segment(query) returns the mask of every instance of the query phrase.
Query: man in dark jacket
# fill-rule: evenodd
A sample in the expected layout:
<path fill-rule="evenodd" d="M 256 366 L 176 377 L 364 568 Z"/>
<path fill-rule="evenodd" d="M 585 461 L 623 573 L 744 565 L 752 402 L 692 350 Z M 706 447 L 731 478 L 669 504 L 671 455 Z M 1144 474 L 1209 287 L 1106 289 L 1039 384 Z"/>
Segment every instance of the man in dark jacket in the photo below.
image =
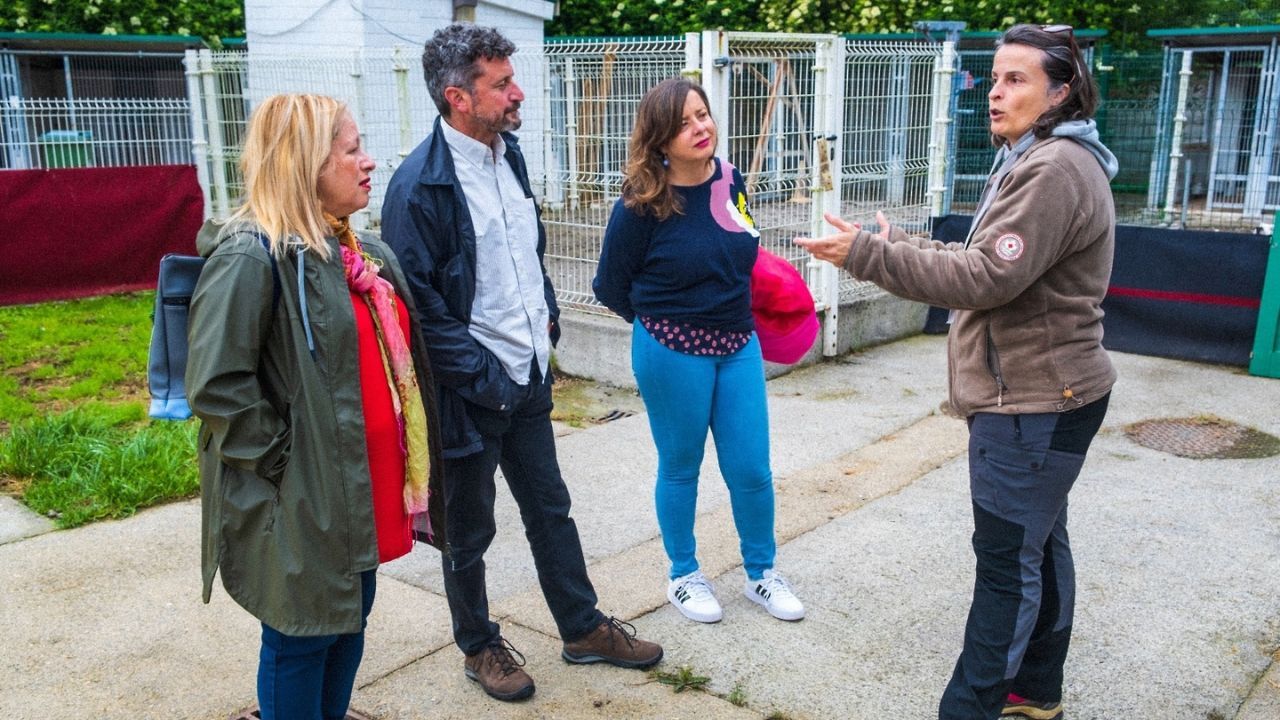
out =
<path fill-rule="evenodd" d="M 624 667 L 645 668 L 661 660 L 662 647 L 637 638 L 631 625 L 605 616 L 596 608 L 597 597 L 588 576 L 576 526 L 569 514 L 571 500 L 558 468 L 551 421 L 550 351 L 559 334 L 557 303 L 543 264 L 545 234 L 516 137 L 524 95 L 514 80 L 510 57 L 516 47 L 496 30 L 459 22 L 436 32 L 424 49 L 423 63 L 428 89 L 440 113 L 431 135 L 407 157 L 392 177 L 383 207 L 382 236 L 399 257 L 418 306 L 438 388 L 445 461 L 447 525 L 451 530 L 443 569 L 455 640 L 466 656 L 463 671 L 495 698 L 514 701 L 532 696 L 535 682 L 522 668 L 525 659 L 501 636 L 499 626 L 489 618 L 483 556 L 495 534 L 495 470 L 500 466 L 520 510 L 541 586 L 564 643 L 563 659 L 576 663 L 605 662 Z"/>

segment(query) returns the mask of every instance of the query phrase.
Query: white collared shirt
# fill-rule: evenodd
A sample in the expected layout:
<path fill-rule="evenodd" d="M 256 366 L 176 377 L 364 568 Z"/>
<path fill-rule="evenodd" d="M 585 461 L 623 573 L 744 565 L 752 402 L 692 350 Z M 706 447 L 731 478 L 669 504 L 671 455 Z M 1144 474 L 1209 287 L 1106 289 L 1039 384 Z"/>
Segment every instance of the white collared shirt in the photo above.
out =
<path fill-rule="evenodd" d="M 534 199 L 526 197 L 513 169 L 505 159 L 505 142 L 498 136 L 492 148 L 454 129 L 445 121 L 442 125 L 445 138 L 450 148 L 457 177 L 466 198 L 476 236 L 476 293 L 468 330 L 476 340 L 496 355 L 511 379 L 522 386 L 528 383 L 532 361 L 536 359 L 542 378 L 547 376 L 550 353 L 549 313 L 545 298 L 542 268 L 537 255 L 538 227 Z"/>

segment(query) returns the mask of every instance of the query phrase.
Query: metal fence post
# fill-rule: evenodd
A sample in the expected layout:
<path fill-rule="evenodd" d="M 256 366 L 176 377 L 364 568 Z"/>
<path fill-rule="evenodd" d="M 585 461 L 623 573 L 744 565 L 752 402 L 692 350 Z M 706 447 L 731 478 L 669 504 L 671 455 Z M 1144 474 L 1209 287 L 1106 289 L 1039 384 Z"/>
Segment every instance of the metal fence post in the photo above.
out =
<path fill-rule="evenodd" d="M 568 179 L 567 198 L 567 206 L 571 209 L 577 209 L 579 202 L 578 171 L 578 125 L 577 78 L 575 74 L 574 57 L 565 57 L 565 113 L 566 145 L 568 149 L 566 155 Z"/>
<path fill-rule="evenodd" d="M 201 92 L 200 73 L 203 54 L 207 56 L 208 50 L 187 49 L 184 55 L 184 61 L 191 129 L 191 142 L 192 154 L 203 199 L 203 218 L 207 220 L 213 217 L 212 199 L 210 183 L 208 144 L 205 131 L 206 126 L 205 99 Z"/>
<path fill-rule="evenodd" d="M 1153 211 L 1158 211 L 1160 204 L 1160 194 L 1167 181 L 1166 176 L 1169 157 L 1163 145 L 1168 133 L 1173 102 L 1172 81 L 1174 70 L 1173 50 L 1167 43 L 1162 52 L 1161 85 L 1157 102 L 1154 147 L 1151 156 L 1147 198 L 1147 207 Z"/>
<path fill-rule="evenodd" d="M 1223 128 L 1223 120 L 1226 113 L 1228 92 L 1232 65 L 1232 50 L 1224 50 L 1218 88 L 1210 147 L 1221 148 Z M 1212 213 L 1217 193 L 1217 181 L 1220 152 L 1215 151 L 1210 153 L 1210 158 L 1207 176 L 1207 190 L 1204 209 L 1206 213 Z M 1184 175 L 1190 175 L 1191 169 L 1189 161 L 1184 170 Z M 1187 210 L 1183 208 L 1184 218 Z M 1188 50 L 1187 55 L 1193 54 Z"/>
<path fill-rule="evenodd" d="M 204 99 L 205 124 L 208 132 L 208 153 L 210 160 L 211 172 L 210 176 L 212 204 L 212 217 L 225 218 L 230 214 L 230 203 L 226 163 L 228 158 L 222 126 L 221 99 L 217 91 L 217 81 L 213 67 L 212 54 L 207 48 L 199 50 L 198 70 Z"/>
<path fill-rule="evenodd" d="M 729 116 L 729 98 L 731 61 L 728 50 L 728 35 L 723 31 L 703 31 L 701 38 L 701 84 L 711 103 L 710 114 L 722 125 L 728 128 Z M 717 141 L 716 156 L 728 157 L 728 132 L 717 132 Z"/>
<path fill-rule="evenodd" d="M 1168 174 L 1164 212 L 1166 223 L 1171 219 L 1177 191 L 1177 181 L 1179 161 L 1183 155 L 1182 150 L 1183 129 L 1187 118 L 1186 113 L 1193 52 L 1184 50 L 1180 74 L 1180 78 L 1170 151 L 1169 155 L 1170 161 Z"/>
<path fill-rule="evenodd" d="M 1276 91 L 1280 83 L 1280 58 L 1276 58 L 1279 47 L 1274 36 L 1269 48 L 1264 54 L 1260 76 L 1255 114 L 1255 129 L 1250 147 L 1249 162 L 1244 197 L 1243 215 L 1248 218 L 1260 218 L 1266 205 L 1275 145 L 1276 116 L 1280 109 L 1280 92 Z"/>
<path fill-rule="evenodd" d="M 542 97 L 542 116 L 544 120 L 542 127 L 542 185 L 540 194 L 543 210 L 562 208 L 558 175 L 558 168 L 554 148 L 554 126 L 552 92 L 553 92 L 551 66 L 552 57 L 546 52 L 545 44 L 540 48 Z"/>
<path fill-rule="evenodd" d="M 362 147 L 368 147 L 367 138 L 367 124 L 364 110 L 366 105 L 366 87 L 365 60 L 362 50 L 356 48 L 351 56 L 352 67 L 350 74 L 353 85 L 353 102 L 349 108 L 350 112 L 358 127 Z M 371 222 L 371 212 L 368 205 L 354 213 L 350 219 L 352 229 L 365 229 L 369 227 Z"/>
<path fill-rule="evenodd" d="M 397 94 L 399 148 L 397 152 L 398 157 L 401 161 L 411 152 L 413 145 L 412 124 L 410 94 L 408 80 L 409 68 L 404 59 L 403 47 L 396 46 L 393 51 L 393 64 Z"/>
<path fill-rule="evenodd" d="M 947 169 L 955 167 L 955 144 L 949 141 L 954 137 L 950 130 L 953 124 L 954 110 L 952 101 L 956 59 L 955 42 L 945 40 L 942 45 L 942 53 L 934 62 L 931 115 L 932 121 L 928 148 L 929 154 L 928 182 L 930 198 L 930 213 L 932 217 L 942 217 L 950 211 L 948 199 L 951 184 L 947 180 Z"/>
<path fill-rule="evenodd" d="M 843 124 L 844 47 L 844 37 L 834 36 L 827 40 L 820 40 L 815 45 L 814 80 L 814 126 L 811 191 L 813 198 L 811 205 L 810 237 L 819 237 L 827 233 L 823 213 L 841 214 L 841 131 Z M 806 262 L 806 275 L 822 319 L 821 338 L 822 355 L 828 357 L 836 356 L 838 346 L 840 269 L 809 256 Z"/>
<path fill-rule="evenodd" d="M 701 32 L 686 32 L 685 37 L 685 64 L 681 74 L 692 79 L 702 85 L 701 60 Z"/>
<path fill-rule="evenodd" d="M 7 167 L 11 169 L 26 169 L 32 167 L 29 149 L 29 141 L 26 118 L 22 110 L 21 100 L 23 96 L 21 80 L 14 55 L 7 51 L 0 50 L 0 102 L 6 103 L 7 109 L 0 112 L 0 133 L 9 139 L 0 150 L 0 158 L 7 154 L 8 158 Z"/>

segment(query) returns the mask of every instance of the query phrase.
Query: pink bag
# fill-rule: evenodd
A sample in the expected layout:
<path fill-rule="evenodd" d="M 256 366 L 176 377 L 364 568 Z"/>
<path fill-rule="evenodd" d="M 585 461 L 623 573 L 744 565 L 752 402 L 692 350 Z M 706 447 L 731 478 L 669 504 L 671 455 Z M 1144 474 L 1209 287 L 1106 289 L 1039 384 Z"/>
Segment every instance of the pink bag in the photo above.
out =
<path fill-rule="evenodd" d="M 799 272 L 786 260 L 760 247 L 751 277 L 751 304 L 756 330 L 764 359 L 775 363 L 792 364 L 800 360 L 810 349 L 817 335 L 819 327 L 812 295 Z"/>

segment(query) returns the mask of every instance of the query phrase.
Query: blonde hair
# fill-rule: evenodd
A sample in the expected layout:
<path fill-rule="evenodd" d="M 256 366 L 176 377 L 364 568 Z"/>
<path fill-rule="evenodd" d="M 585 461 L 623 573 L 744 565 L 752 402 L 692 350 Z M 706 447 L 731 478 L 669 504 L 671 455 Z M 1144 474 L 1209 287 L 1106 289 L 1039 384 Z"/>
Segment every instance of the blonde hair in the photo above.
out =
<path fill-rule="evenodd" d="M 341 125 L 348 112 L 345 103 L 325 95 L 290 93 L 270 96 L 252 112 L 244 139 L 240 163 L 245 185 L 243 204 L 231 216 L 224 232 L 231 232 L 247 223 L 256 223 L 269 238 L 272 254 L 281 258 L 288 244 L 301 244 L 327 261 L 330 249 L 324 240 L 331 232 L 323 214 L 318 189 L 318 181 Z"/>

